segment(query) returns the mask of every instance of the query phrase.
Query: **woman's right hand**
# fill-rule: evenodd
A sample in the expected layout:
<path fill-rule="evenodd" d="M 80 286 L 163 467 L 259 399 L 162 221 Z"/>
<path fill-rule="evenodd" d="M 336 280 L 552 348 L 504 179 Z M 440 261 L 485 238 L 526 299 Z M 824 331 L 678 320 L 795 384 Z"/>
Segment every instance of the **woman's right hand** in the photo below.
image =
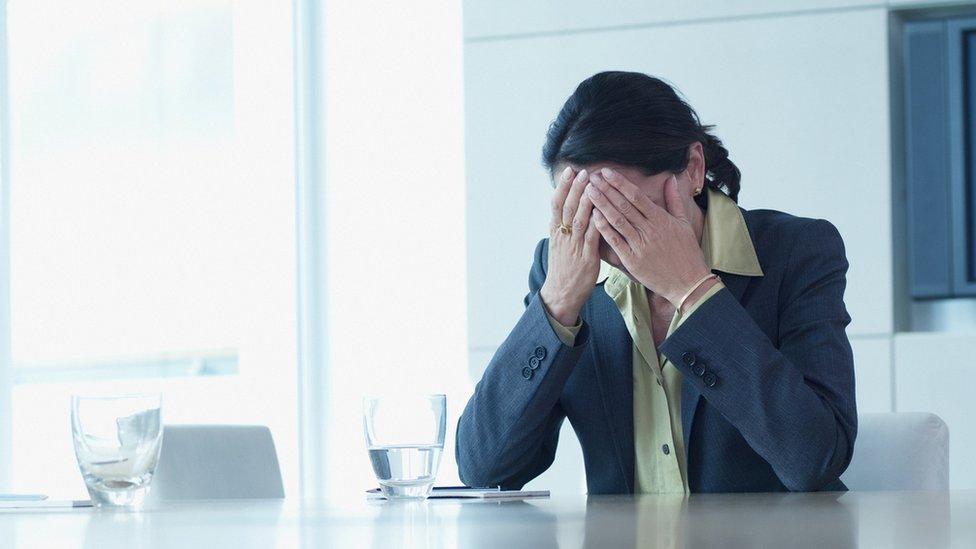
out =
<path fill-rule="evenodd" d="M 588 195 L 583 192 L 589 183 L 589 173 L 585 169 L 577 173 L 568 166 L 561 174 L 551 202 L 552 214 L 548 252 L 548 267 L 545 281 L 540 291 L 540 296 L 550 315 L 563 326 L 572 326 L 576 324 L 581 308 L 592 292 L 598 276 L 600 267 L 599 244 L 600 234 L 591 220 L 593 205 Z M 570 234 L 565 234 L 561 228 L 562 224 L 572 228 Z"/>

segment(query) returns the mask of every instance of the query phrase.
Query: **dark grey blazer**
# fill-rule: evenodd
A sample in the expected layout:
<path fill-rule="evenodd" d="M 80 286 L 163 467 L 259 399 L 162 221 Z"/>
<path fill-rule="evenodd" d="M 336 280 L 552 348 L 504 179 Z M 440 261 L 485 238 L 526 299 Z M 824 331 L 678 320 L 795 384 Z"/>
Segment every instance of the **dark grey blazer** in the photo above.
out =
<path fill-rule="evenodd" d="M 796 217 L 776 211 L 742 211 L 764 275 L 758 278 L 719 272 L 726 288 L 716 293 L 663 342 L 659 349 L 683 374 L 681 411 L 689 487 L 692 492 L 847 490 L 839 478 L 851 460 L 857 428 L 852 350 L 844 330 L 850 321 L 843 300 L 848 265 L 841 236 L 830 222 Z M 553 461 L 561 422 L 568 417 L 582 445 L 589 494 L 634 492 L 632 340 L 614 303 L 598 286 L 581 311 L 583 326 L 573 347 L 562 344 L 550 326 L 538 293 L 546 277 L 548 240 L 542 240 L 537 247 L 529 281 L 526 310 L 493 357 L 458 423 L 456 453 L 461 478 L 467 485 L 519 488 L 546 470 Z"/>

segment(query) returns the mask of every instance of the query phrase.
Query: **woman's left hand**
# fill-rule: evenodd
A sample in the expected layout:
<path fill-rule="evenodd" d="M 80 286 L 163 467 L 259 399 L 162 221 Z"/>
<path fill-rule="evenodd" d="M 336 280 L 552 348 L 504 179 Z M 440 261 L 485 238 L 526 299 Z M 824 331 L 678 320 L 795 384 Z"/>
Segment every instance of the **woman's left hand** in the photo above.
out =
<path fill-rule="evenodd" d="M 597 229 L 612 248 L 630 274 L 651 291 L 665 298 L 677 308 L 682 297 L 701 279 L 710 273 L 694 229 L 689 220 L 679 193 L 675 176 L 671 175 L 665 183 L 664 194 L 667 210 L 657 205 L 619 172 L 606 169 L 593 174 L 587 192 L 595 206 L 594 219 Z"/>

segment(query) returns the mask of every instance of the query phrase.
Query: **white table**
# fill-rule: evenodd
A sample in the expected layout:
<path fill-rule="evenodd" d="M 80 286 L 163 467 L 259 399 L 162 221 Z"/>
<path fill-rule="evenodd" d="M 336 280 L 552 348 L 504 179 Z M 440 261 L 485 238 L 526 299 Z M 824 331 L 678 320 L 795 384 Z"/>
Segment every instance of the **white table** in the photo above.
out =
<path fill-rule="evenodd" d="M 954 492 L 891 492 L 832 494 L 793 494 L 695 495 L 688 498 L 665 496 L 564 497 L 499 503 L 472 501 L 435 500 L 419 503 L 248 501 L 219 501 L 167 503 L 138 513 L 101 512 L 90 509 L 13 511 L 0 510 L 0 548 L 150 548 L 157 549 L 203 547 L 210 549 L 265 547 L 591 547 L 603 549 L 613 547 L 814 547 L 976 547 L 976 491 Z"/>

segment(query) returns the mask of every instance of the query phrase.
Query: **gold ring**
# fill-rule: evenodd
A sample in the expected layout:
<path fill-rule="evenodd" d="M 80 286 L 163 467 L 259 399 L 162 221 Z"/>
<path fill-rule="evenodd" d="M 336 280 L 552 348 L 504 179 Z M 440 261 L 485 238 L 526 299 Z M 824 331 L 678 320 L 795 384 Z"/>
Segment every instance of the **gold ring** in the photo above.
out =
<path fill-rule="evenodd" d="M 563 234 L 568 235 L 572 233 L 572 228 L 569 226 L 565 224 L 560 224 L 559 229 L 559 231 Z"/>

